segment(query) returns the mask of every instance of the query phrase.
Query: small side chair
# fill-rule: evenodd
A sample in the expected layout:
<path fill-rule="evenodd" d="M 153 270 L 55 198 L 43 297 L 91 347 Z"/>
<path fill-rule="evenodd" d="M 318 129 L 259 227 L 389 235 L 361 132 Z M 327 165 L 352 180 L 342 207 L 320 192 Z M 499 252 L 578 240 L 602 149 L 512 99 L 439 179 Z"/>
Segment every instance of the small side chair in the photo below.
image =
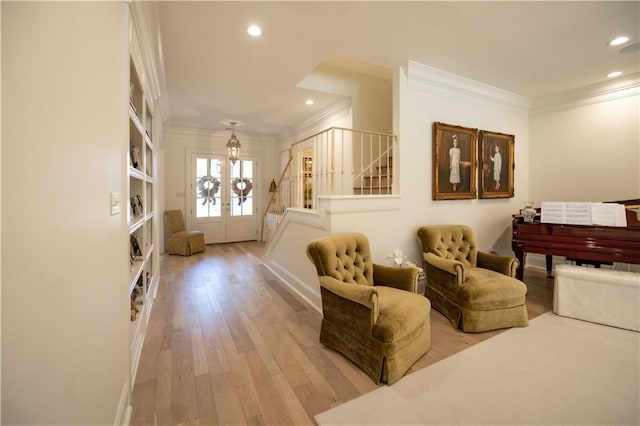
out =
<path fill-rule="evenodd" d="M 186 230 L 185 224 L 181 210 L 170 210 L 164 212 L 165 242 L 167 253 L 186 256 L 205 251 L 205 246 L 204 233 L 201 231 L 192 231 Z"/>
<path fill-rule="evenodd" d="M 417 268 L 400 268 L 374 264 L 371 257 L 368 239 L 361 233 L 344 233 L 326 237 L 310 242 L 307 247 L 307 255 L 316 268 L 320 286 L 323 316 L 320 334 L 320 342 L 344 355 L 356 364 L 376 383 L 392 384 L 400 379 L 411 366 L 431 348 L 430 303 L 428 299 L 417 293 L 418 273 Z"/>

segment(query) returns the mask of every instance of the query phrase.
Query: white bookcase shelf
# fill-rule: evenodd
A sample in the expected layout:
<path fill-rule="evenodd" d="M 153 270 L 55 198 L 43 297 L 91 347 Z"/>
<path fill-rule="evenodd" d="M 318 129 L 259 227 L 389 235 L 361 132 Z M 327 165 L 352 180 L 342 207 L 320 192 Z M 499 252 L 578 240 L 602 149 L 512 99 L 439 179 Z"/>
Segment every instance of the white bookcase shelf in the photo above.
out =
<path fill-rule="evenodd" d="M 149 99 L 141 64 L 136 54 L 139 50 L 136 45 L 135 36 L 132 41 L 130 63 L 129 135 L 129 142 L 127 172 L 128 177 L 127 210 L 127 219 L 130 242 L 130 270 L 127 287 L 131 304 L 131 325 L 129 331 L 132 385 L 135 380 L 135 376 L 147 328 L 152 305 L 157 289 L 159 265 L 159 255 L 155 249 L 158 238 L 157 224 L 155 219 L 156 203 L 156 160 L 157 154 L 154 149 L 153 138 L 155 134 L 154 105 Z"/>

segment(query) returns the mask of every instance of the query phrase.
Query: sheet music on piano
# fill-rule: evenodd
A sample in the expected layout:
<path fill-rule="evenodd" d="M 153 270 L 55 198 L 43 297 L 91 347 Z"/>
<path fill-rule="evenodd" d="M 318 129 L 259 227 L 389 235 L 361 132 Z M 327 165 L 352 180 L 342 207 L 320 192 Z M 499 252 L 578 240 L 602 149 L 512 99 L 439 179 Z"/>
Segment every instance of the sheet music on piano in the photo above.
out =
<path fill-rule="evenodd" d="M 625 208 L 624 204 L 614 203 L 603 203 L 599 202 L 595 203 L 585 202 L 541 202 L 541 222 L 545 223 L 579 225 L 596 225 L 622 227 L 627 227 Z"/>
<path fill-rule="evenodd" d="M 616 203 L 592 203 L 592 221 L 594 225 L 625 227 L 627 226 L 627 222 L 625 209 L 625 205 Z"/>
<path fill-rule="evenodd" d="M 552 223 L 561 224 L 565 223 L 565 202 L 541 202 L 541 223 Z"/>

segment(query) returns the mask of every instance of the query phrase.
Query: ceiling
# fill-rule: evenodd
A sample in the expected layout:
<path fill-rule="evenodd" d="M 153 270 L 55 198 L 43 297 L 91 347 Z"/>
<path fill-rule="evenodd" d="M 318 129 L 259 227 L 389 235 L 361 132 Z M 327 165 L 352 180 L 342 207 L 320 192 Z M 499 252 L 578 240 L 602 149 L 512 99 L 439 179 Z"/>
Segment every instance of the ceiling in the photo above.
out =
<path fill-rule="evenodd" d="M 637 46 L 640 36 L 640 2 L 586 1 L 554 2 L 374 2 L 270 2 L 168 1 L 157 3 L 166 92 L 161 94 L 168 109 L 168 123 L 223 131 L 228 121 L 240 122 L 238 132 L 277 136 L 288 132 L 296 125 L 344 99 L 339 93 L 301 87 L 300 82 L 326 61 L 348 73 L 363 73 L 390 80 L 391 70 L 412 60 L 533 99 L 549 97 L 570 90 L 603 82 L 610 71 L 618 70 L 628 76 L 640 71 L 640 55 Z M 610 40 L 623 33 L 632 39 L 620 47 L 607 46 Z M 245 30 L 250 24 L 259 24 L 264 32 L 260 38 L 250 37 Z M 303 103 L 309 97 L 316 102 L 310 107 Z M 630 53 L 619 53 L 625 46 Z"/>

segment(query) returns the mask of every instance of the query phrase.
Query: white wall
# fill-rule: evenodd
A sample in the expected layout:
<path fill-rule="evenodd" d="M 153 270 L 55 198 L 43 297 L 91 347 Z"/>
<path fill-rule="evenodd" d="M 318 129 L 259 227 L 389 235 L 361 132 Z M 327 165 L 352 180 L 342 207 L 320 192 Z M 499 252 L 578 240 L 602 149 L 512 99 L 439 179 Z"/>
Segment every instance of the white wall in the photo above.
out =
<path fill-rule="evenodd" d="M 637 79 L 634 85 L 581 99 L 577 101 L 563 102 L 552 108 L 548 107 L 534 113 L 531 120 L 531 136 L 534 143 L 531 150 L 531 197 L 538 207 L 542 201 L 610 201 L 640 198 L 640 91 Z"/>
<path fill-rule="evenodd" d="M 530 144 L 528 110 L 531 101 L 514 94 L 419 64 L 410 62 L 407 66 L 400 68 L 397 73 L 397 112 L 395 133 L 399 135 L 400 167 L 399 183 L 402 207 L 397 222 L 385 225 L 397 227 L 396 239 L 385 242 L 390 249 L 397 247 L 409 252 L 413 260 L 421 260 L 421 249 L 416 238 L 416 231 L 420 226 L 441 223 L 458 223 L 470 225 L 474 229 L 480 249 L 486 251 L 493 249 L 501 253 L 510 253 L 511 228 L 511 215 L 517 213 L 529 196 L 529 150 Z M 447 200 L 433 201 L 432 196 L 433 139 L 432 130 L 434 121 L 515 135 L 515 172 L 514 179 L 515 197 L 500 199 Z"/>
<path fill-rule="evenodd" d="M 2 2 L 2 400 L 2 424 L 114 424 L 123 395 L 128 395 L 128 260 L 126 214 L 110 215 L 109 193 L 125 194 L 128 135 L 127 109 L 129 60 L 129 4 L 121 2 Z"/>
<path fill-rule="evenodd" d="M 264 264 L 320 312 L 321 308 L 320 294 L 316 270 L 306 254 L 306 247 L 311 240 L 332 234 L 344 232 L 361 232 L 367 236 L 371 243 L 371 254 L 375 263 L 391 264 L 387 257 L 392 251 L 385 242 L 393 241 L 397 230 L 392 226 L 380 226 L 384 224 L 392 223 L 398 214 L 398 195 L 385 195 L 381 196 L 365 196 L 356 198 L 348 196 L 319 196 L 316 209 L 288 209 L 268 245 L 263 258 Z"/>
<path fill-rule="evenodd" d="M 316 224 L 307 226 L 313 227 L 313 235 L 352 231 L 363 232 L 369 238 L 374 263 L 390 264 L 387 255 L 397 248 L 402 249 L 408 259 L 420 265 L 422 250 L 416 234 L 420 226 L 439 223 L 460 223 L 474 227 L 480 250 L 495 250 L 502 253 L 511 253 L 511 219 L 529 197 L 529 100 L 516 95 L 419 64 L 411 63 L 397 70 L 394 85 L 395 132 L 399 141 L 399 167 L 394 168 L 394 180 L 398 178 L 400 191 L 399 195 L 363 197 L 355 200 L 344 197 L 320 197 Z M 515 135 L 515 197 L 507 199 L 436 201 L 432 200 L 432 122 L 442 122 Z M 313 303 L 319 296 L 315 294 L 317 281 L 310 263 L 303 255 L 308 240 L 305 233 L 290 223 L 289 228 L 297 230 L 281 237 L 285 244 L 273 240 L 267 248 L 264 261 L 298 292 Z M 311 220 L 303 218 L 295 226 L 301 227 Z M 300 219 L 292 214 L 291 222 Z"/>
<path fill-rule="evenodd" d="M 327 64 L 321 64 L 302 80 L 298 86 L 318 91 L 340 95 L 350 99 L 353 106 L 353 121 L 352 125 L 354 129 L 385 133 L 390 133 L 392 126 L 392 80 L 387 76 L 377 75 L 352 69 L 347 66 L 339 66 Z"/>

